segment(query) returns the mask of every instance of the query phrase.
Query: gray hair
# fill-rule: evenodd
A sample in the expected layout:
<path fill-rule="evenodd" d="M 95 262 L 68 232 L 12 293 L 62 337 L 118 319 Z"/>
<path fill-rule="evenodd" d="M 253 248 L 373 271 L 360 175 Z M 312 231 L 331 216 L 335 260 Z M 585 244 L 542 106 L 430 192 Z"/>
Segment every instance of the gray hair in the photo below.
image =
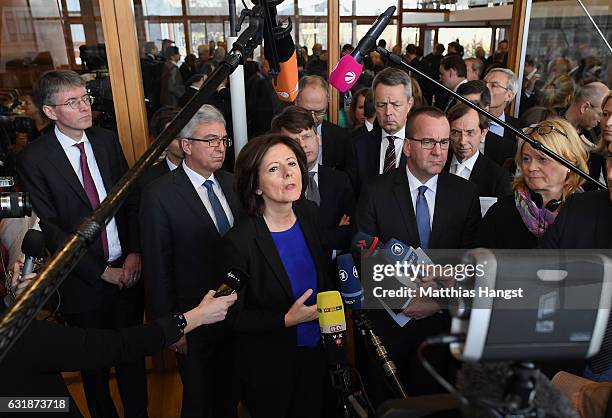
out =
<path fill-rule="evenodd" d="M 75 72 L 71 70 L 53 70 L 44 74 L 36 83 L 33 88 L 33 97 L 39 109 L 42 109 L 43 105 L 55 104 L 54 99 L 55 94 L 66 89 L 76 87 L 85 87 L 86 85 L 85 81 Z"/>
<path fill-rule="evenodd" d="M 490 70 L 489 70 L 487 74 L 491 74 L 497 72 L 499 72 L 505 74 L 507 78 L 507 83 L 506 87 L 516 95 L 518 91 L 519 87 L 516 76 L 513 71 L 510 70 L 505 68 L 494 68 Z"/>
<path fill-rule="evenodd" d="M 411 79 L 408 74 L 404 71 L 396 68 L 388 67 L 378 73 L 374 79 L 372 85 L 372 93 L 375 98 L 375 91 L 378 84 L 382 84 L 386 86 L 394 86 L 403 85 L 405 90 L 405 94 L 407 98 L 411 98 L 413 94 L 412 85 Z"/>
<path fill-rule="evenodd" d="M 192 138 L 195 132 L 202 124 L 221 123 L 225 126 L 226 123 L 223 115 L 217 108 L 205 103 L 179 133 L 178 138 Z"/>
<path fill-rule="evenodd" d="M 296 105 L 299 102 L 302 91 L 308 87 L 315 86 L 319 87 L 325 92 L 327 101 L 329 102 L 329 87 L 327 81 L 320 76 L 316 75 L 308 75 L 303 77 L 299 80 L 298 89 L 298 94 L 295 101 Z"/>

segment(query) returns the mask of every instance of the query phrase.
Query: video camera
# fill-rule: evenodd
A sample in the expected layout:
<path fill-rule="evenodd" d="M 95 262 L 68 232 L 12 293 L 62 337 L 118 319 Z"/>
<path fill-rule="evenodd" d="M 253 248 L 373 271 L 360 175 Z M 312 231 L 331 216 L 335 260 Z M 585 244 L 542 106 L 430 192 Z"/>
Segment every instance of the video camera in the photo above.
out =
<path fill-rule="evenodd" d="M 7 218 L 19 218 L 31 215 L 32 211 L 31 199 L 29 193 L 22 192 L 0 191 L 0 219 Z M 11 177 L 0 177 L 0 190 L 12 188 L 14 185 L 14 179 Z"/>

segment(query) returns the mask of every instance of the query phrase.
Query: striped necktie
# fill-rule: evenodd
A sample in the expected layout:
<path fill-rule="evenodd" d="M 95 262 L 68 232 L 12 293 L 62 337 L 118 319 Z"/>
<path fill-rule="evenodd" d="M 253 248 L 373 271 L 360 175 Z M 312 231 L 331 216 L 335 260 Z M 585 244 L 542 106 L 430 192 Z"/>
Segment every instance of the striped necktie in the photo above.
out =
<path fill-rule="evenodd" d="M 388 145 L 386 149 L 383 169 L 383 173 L 386 173 L 395 169 L 396 167 L 396 155 L 394 141 L 396 137 L 394 136 L 387 136 L 388 141 Z"/>

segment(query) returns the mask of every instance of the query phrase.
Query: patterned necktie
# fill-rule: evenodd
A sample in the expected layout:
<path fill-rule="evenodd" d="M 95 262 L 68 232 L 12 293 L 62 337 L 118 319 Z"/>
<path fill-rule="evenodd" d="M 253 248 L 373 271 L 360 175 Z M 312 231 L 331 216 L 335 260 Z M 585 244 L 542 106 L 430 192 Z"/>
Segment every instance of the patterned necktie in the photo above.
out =
<path fill-rule="evenodd" d="M 395 136 L 387 136 L 388 141 L 388 145 L 386 149 L 383 169 L 383 173 L 386 173 L 396 168 L 396 155 L 394 142 Z"/>
<path fill-rule="evenodd" d="M 320 194 L 318 186 L 314 178 L 316 173 L 314 172 L 309 172 L 309 183 L 306 192 L 306 198 L 314 202 L 318 205 L 320 205 Z"/>
<path fill-rule="evenodd" d="M 231 228 L 226 214 L 217 196 L 214 192 L 213 187 L 214 184 L 212 180 L 207 180 L 202 184 L 207 190 L 208 197 L 211 205 L 216 222 L 218 231 L 221 236 L 224 236 L 229 230 Z"/>
<path fill-rule="evenodd" d="M 84 141 L 74 145 L 80 150 L 80 163 L 84 189 L 93 211 L 99 207 L 100 203 L 99 197 L 93 178 L 89 169 L 87 158 L 84 147 Z M 108 240 L 105 227 L 103 228 L 100 234 L 105 260 L 108 260 L 109 255 Z"/>
<path fill-rule="evenodd" d="M 429 240 L 431 231 L 430 224 L 430 217 L 429 210 L 425 194 L 427 190 L 427 186 L 423 185 L 418 188 L 419 193 L 417 198 L 416 207 L 416 218 L 420 241 L 420 247 L 423 249 L 428 249 L 429 245 Z"/>

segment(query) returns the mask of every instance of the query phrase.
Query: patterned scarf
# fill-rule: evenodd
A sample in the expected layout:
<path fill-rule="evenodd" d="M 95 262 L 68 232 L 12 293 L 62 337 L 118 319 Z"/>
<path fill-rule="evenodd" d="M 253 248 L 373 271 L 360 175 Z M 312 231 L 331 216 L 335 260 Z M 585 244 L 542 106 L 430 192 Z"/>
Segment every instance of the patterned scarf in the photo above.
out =
<path fill-rule="evenodd" d="M 545 208 L 539 208 L 531 199 L 529 191 L 526 187 L 520 186 L 516 188 L 514 194 L 516 207 L 525 225 L 533 235 L 539 238 L 543 235 L 549 226 L 553 223 L 556 218 L 558 211 L 552 212 Z"/>

